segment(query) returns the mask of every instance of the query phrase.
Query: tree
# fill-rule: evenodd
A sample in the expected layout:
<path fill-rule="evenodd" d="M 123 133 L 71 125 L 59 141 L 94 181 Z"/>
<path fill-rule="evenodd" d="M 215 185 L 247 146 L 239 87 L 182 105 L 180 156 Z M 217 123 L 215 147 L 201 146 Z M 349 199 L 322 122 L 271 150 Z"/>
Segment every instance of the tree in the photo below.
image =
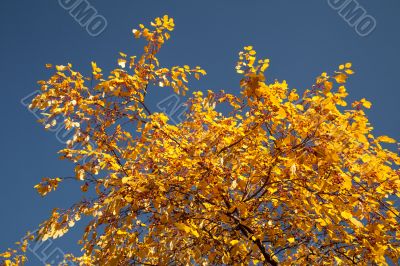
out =
<path fill-rule="evenodd" d="M 315 84 L 301 95 L 284 81 L 267 84 L 263 73 L 269 66 L 269 59 L 256 60 L 256 51 L 249 45 L 240 53 L 236 69 L 241 76 L 241 91 L 236 95 L 225 92 L 194 92 L 190 99 L 184 121 L 177 124 L 170 123 L 164 113 L 152 112 L 146 101 L 147 90 L 172 88 L 175 93 L 184 95 L 188 88 L 188 78 L 192 75 L 198 79 L 206 72 L 199 67 L 161 67 L 156 56 L 174 28 L 173 19 L 165 16 L 152 22 L 150 29 L 141 24 L 139 30 L 133 30 L 135 37 L 147 40 L 143 54 L 137 58 L 120 53 L 119 66 L 106 78 L 94 61 L 92 77 L 88 78 L 73 70 L 71 65 L 55 67 L 55 74 L 48 80 L 39 82 L 42 92 L 32 102 L 31 108 L 47 110 L 48 116 L 44 122 L 47 129 L 61 120 L 66 129 L 74 132 L 65 149 L 61 149 L 62 158 L 75 162 L 76 180 L 82 184 L 81 191 L 89 195 L 67 209 L 56 209 L 42 225 L 35 238 L 39 241 L 62 236 L 83 216 L 91 218 L 81 239 L 83 253 L 79 256 L 70 255 L 66 258 L 83 265 L 232 265 L 387 264 L 390 260 L 395 263 L 400 259 L 399 209 L 395 202 L 400 196 L 399 155 L 383 147 L 381 143 L 396 143 L 387 136 L 374 137 L 364 110 L 372 105 L 365 99 L 355 102 L 347 110 L 345 80 L 353 73 L 350 62 L 342 65 L 331 75 L 324 73 L 317 78 Z M 43 196 L 55 189 L 65 178 L 44 178 L 35 188 Z M 22 263 L 26 258 L 10 248 L 2 255 L 4 264 Z M 27 240 L 21 243 L 23 251 L 27 244 Z"/>

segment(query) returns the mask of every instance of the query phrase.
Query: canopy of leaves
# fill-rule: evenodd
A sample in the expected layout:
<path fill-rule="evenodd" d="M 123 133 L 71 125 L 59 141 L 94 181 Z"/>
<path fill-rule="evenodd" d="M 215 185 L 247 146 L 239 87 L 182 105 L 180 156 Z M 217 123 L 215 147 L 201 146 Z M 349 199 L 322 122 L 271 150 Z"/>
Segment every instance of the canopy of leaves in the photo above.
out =
<path fill-rule="evenodd" d="M 174 27 L 173 18 L 156 18 L 149 29 L 143 25 L 133 31 L 135 38 L 144 38 L 146 42 L 143 54 L 137 57 L 120 53 L 119 66 L 106 77 L 94 61 L 92 77 L 85 77 L 72 69 L 71 65 L 55 66 L 55 74 L 45 81 L 40 81 L 42 93 L 33 100 L 31 107 L 46 111 L 45 128 L 55 127 L 59 120 L 65 128 L 74 132 L 65 149 L 60 151 L 63 159 L 71 160 L 76 166 L 76 181 L 82 184 L 81 190 L 88 195 L 68 209 L 55 209 L 36 235 L 39 241 L 62 236 L 84 215 L 90 219 L 81 241 L 83 254 L 65 258 L 82 265 L 279 265 L 300 265 L 319 264 L 342 265 L 398 262 L 400 256 L 399 209 L 396 203 L 400 195 L 399 155 L 381 146 L 381 142 L 396 143 L 387 136 L 374 137 L 364 110 L 372 104 L 363 98 L 347 108 L 345 81 L 353 72 L 349 62 L 330 75 L 324 73 L 316 79 L 315 84 L 301 95 L 284 81 L 267 84 L 264 75 L 270 60 L 256 58 L 256 53 L 250 45 L 240 52 L 236 70 L 242 76 L 240 93 L 212 92 L 194 92 L 187 103 L 188 107 L 184 120 L 178 124 L 171 123 L 165 114 L 152 111 L 145 101 L 148 90 L 172 89 L 176 94 L 184 94 L 188 89 L 188 79 L 206 74 L 200 67 L 178 66 L 167 68 L 161 66 L 156 56 Z M 65 178 L 46 178 L 35 187 L 43 196 L 56 188 Z M 27 258 L 10 249 L 1 255 L 6 265 L 21 264 Z M 224 114 L 216 110 L 223 105 Z M 23 252 L 27 242 L 21 243 Z"/>

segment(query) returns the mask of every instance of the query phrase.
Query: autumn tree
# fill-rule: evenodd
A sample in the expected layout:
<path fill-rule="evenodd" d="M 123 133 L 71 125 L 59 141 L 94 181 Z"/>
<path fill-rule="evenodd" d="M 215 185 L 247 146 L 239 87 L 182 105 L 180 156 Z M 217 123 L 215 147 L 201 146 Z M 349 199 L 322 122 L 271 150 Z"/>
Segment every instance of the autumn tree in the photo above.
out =
<path fill-rule="evenodd" d="M 187 102 L 188 109 L 182 122 L 176 124 L 169 122 L 166 114 L 155 111 L 146 101 L 148 90 L 171 90 L 182 95 L 189 90 L 188 79 L 206 74 L 200 67 L 178 66 L 166 68 L 159 64 L 157 55 L 174 27 L 173 19 L 165 16 L 154 20 L 149 28 L 142 25 L 133 32 L 135 37 L 145 39 L 144 53 L 137 57 L 120 53 L 119 66 L 104 77 L 100 67 L 92 62 L 93 74 L 88 78 L 73 70 L 71 64 L 55 66 L 55 74 L 45 81 L 40 81 L 41 93 L 32 102 L 30 107 L 46 111 L 45 128 L 54 127 L 59 120 L 66 129 L 74 132 L 65 149 L 60 150 L 63 159 L 72 161 L 75 165 L 76 182 L 80 182 L 83 196 L 71 208 L 54 210 L 34 237 L 38 241 L 61 237 L 84 216 L 90 218 L 80 242 L 83 252 L 79 255 L 68 255 L 66 259 L 84 265 L 320 265 L 383 265 L 400 260 L 399 210 L 397 201 L 400 195 L 399 156 L 381 143 L 396 143 L 392 138 L 385 136 L 375 137 L 364 110 L 372 105 L 364 98 L 347 107 L 345 81 L 353 73 L 350 62 L 342 65 L 332 74 L 322 73 L 311 87 L 300 94 L 283 80 L 266 83 L 264 73 L 269 65 L 269 59 L 256 59 L 256 53 L 250 45 L 240 52 L 236 70 L 242 77 L 239 90 L 233 94 L 222 91 L 194 92 Z M 66 178 L 44 178 L 35 188 L 43 196 L 57 188 Z M 5 265 L 22 264 L 27 258 L 15 250 L 10 249 L 2 254 Z M 20 243 L 23 252 L 30 238 Z"/>

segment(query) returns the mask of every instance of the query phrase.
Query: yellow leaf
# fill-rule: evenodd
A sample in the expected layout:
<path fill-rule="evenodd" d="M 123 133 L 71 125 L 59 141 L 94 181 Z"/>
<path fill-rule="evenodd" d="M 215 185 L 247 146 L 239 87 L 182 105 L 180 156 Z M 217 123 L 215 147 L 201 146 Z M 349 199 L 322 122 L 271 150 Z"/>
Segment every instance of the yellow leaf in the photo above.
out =
<path fill-rule="evenodd" d="M 228 254 L 224 254 L 222 258 L 222 262 L 225 264 L 228 264 L 229 262 L 229 255 Z"/>
<path fill-rule="evenodd" d="M 394 143 L 397 141 L 387 136 L 381 136 L 376 139 L 378 142 L 392 143 Z"/>
<path fill-rule="evenodd" d="M 125 176 L 127 177 L 123 177 L 121 181 L 122 181 L 123 184 L 128 183 L 132 178 L 129 176 Z"/>
<path fill-rule="evenodd" d="M 199 237 L 200 236 L 197 230 L 191 228 L 190 231 L 194 236 Z"/>
<path fill-rule="evenodd" d="M 316 219 L 316 221 L 322 226 L 326 226 L 327 224 L 325 220 L 321 218 Z"/>
<path fill-rule="evenodd" d="M 7 251 L 8 252 L 5 252 L 1 254 L 0 253 L 0 257 L 7 258 L 11 257 L 11 253 Z"/>
<path fill-rule="evenodd" d="M 117 231 L 118 236 L 119 235 L 125 235 L 128 233 L 120 229 Z"/>
<path fill-rule="evenodd" d="M 126 195 L 125 199 L 128 203 L 132 202 L 133 199 L 131 198 L 133 197 L 127 196 Z"/>
<path fill-rule="evenodd" d="M 343 211 L 342 213 L 341 211 L 341 216 L 346 219 L 349 219 L 353 217 L 352 214 L 347 211 Z"/>
<path fill-rule="evenodd" d="M 286 118 L 286 113 L 284 109 L 283 108 L 279 108 L 278 113 L 277 111 L 277 116 L 275 116 L 279 119 L 283 119 Z"/>
<path fill-rule="evenodd" d="M 346 175 L 345 175 L 343 176 L 342 176 L 344 180 L 343 184 L 343 188 L 349 190 L 351 190 L 352 186 L 352 180 L 350 176 Z"/>
<path fill-rule="evenodd" d="M 351 217 L 350 220 L 352 223 L 358 227 L 363 227 L 363 224 L 359 221 L 353 217 Z"/>
<path fill-rule="evenodd" d="M 93 72 L 98 73 L 96 72 L 101 72 L 101 69 L 97 66 L 96 62 L 91 62 Z"/>
<path fill-rule="evenodd" d="M 186 231 L 184 232 L 189 233 L 191 230 L 192 229 L 188 226 L 182 223 L 175 223 L 175 227 L 182 231 Z"/>
<path fill-rule="evenodd" d="M 238 241 L 240 240 L 231 240 L 230 243 L 230 245 L 234 246 L 235 245 L 240 242 Z"/>
<path fill-rule="evenodd" d="M 122 58 L 118 59 L 118 64 L 121 68 L 125 68 L 127 60 L 125 59 L 120 59 Z"/>
<path fill-rule="evenodd" d="M 362 102 L 362 104 L 365 108 L 370 109 L 372 104 L 370 104 L 372 103 L 364 99 Z"/>
<path fill-rule="evenodd" d="M 338 265 L 341 265 L 343 261 L 338 257 L 334 256 L 334 258 Z"/>
<path fill-rule="evenodd" d="M 336 81 L 338 83 L 345 83 L 347 79 L 347 75 L 343 74 L 344 73 L 341 73 L 337 74 L 337 75 L 333 77 Z"/>
<path fill-rule="evenodd" d="M 206 203 L 206 202 L 202 204 L 204 205 L 206 209 L 210 209 L 212 206 L 212 204 Z"/>

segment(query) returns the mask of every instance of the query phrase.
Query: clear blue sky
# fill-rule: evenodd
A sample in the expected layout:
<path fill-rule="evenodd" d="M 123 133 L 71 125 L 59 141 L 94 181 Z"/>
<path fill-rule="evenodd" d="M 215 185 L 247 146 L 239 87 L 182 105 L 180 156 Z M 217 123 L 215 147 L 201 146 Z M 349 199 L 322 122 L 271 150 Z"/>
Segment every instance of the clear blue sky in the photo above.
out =
<path fill-rule="evenodd" d="M 1 175 L 0 212 L 0 250 L 4 250 L 28 230 L 32 230 L 49 215 L 52 208 L 69 206 L 81 196 L 72 189 L 75 185 L 67 183 L 61 186 L 59 191 L 42 199 L 32 187 L 43 177 L 66 176 L 72 175 L 72 166 L 67 162 L 58 160 L 57 152 L 62 146 L 51 132 L 45 131 L 30 112 L 20 104 L 20 99 L 39 88 L 35 81 L 47 78 L 50 73 L 43 68 L 45 63 L 61 64 L 72 63 L 76 69 L 89 74 L 90 61 L 95 60 L 102 69 L 108 70 L 116 66 L 116 60 L 119 50 L 131 55 L 140 52 L 142 43 L 132 38 L 131 30 L 140 23 L 147 23 L 155 17 L 167 14 L 175 18 L 176 27 L 171 40 L 161 52 L 161 62 L 168 66 L 185 64 L 202 66 L 209 73 L 202 81 L 193 83 L 191 88 L 234 91 L 239 89 L 237 76 L 234 69 L 238 51 L 245 45 L 253 45 L 260 56 L 271 58 L 271 66 L 267 73 L 267 79 L 286 79 L 290 86 L 301 90 L 311 85 L 315 77 L 323 71 L 332 72 L 341 63 L 352 61 L 356 72 L 348 84 L 351 100 L 367 97 L 374 105 L 368 113 L 374 126 L 376 135 L 383 134 L 399 139 L 400 127 L 399 108 L 400 16 L 400 0 L 359 0 L 366 12 L 377 20 L 376 29 L 368 36 L 362 37 L 334 10 L 329 6 L 327 0 L 280 0 L 236 1 L 232 0 L 206 1 L 150 1 L 120 0 L 116 1 L 96 0 L 89 1 L 107 21 L 107 29 L 97 37 L 90 36 L 56 0 L 42 0 L 28 1 L 2 0 L 0 11 L 1 52 L 0 67 L 2 98 L 0 106 L 1 122 L 0 138 L 2 151 L 0 155 Z M 80 249 L 75 243 L 82 228 L 78 227 L 62 239 L 55 241 L 51 248 L 76 252 Z M 154 108 L 156 103 L 169 95 L 170 91 L 151 93 L 150 105 Z M 41 265 L 32 253 L 28 265 Z"/>

